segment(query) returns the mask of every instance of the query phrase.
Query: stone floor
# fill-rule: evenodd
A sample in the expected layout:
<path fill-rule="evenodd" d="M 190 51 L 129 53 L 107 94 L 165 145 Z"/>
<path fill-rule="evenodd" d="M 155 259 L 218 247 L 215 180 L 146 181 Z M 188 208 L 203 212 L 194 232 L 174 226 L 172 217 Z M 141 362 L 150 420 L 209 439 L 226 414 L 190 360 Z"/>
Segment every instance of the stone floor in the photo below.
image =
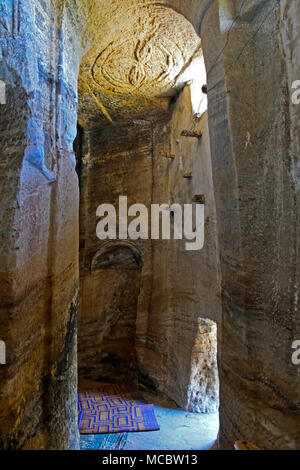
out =
<path fill-rule="evenodd" d="M 127 439 L 123 439 L 122 450 L 206 450 L 213 446 L 217 436 L 219 425 L 219 420 L 218 413 L 206 414 L 190 413 L 176 408 L 173 402 L 144 392 L 144 396 L 148 402 L 154 404 L 156 417 L 160 427 L 160 431 L 129 433 L 127 435 Z M 94 435 L 95 436 L 81 436 L 81 449 L 99 449 L 99 445 L 98 441 L 103 437 Z"/>

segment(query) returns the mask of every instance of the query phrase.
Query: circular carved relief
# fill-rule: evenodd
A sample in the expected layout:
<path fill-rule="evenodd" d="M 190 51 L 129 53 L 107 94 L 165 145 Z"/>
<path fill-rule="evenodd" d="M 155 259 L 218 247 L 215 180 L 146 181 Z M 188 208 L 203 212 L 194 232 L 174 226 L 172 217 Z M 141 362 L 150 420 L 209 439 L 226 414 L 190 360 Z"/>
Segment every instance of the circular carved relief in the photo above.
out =
<path fill-rule="evenodd" d="M 100 53 L 96 60 L 92 71 L 94 79 L 98 85 L 112 91 L 125 92 L 138 92 L 139 89 L 142 93 L 150 88 L 164 87 L 173 81 L 177 73 L 179 73 L 184 64 L 181 52 L 176 45 L 170 44 L 168 48 L 159 43 L 135 41 L 134 39 L 129 39 L 120 44 L 112 43 Z M 128 56 L 129 51 L 132 53 Z M 123 53 L 127 50 L 127 54 Z"/>
<path fill-rule="evenodd" d="M 187 56 L 190 51 L 186 51 L 187 42 L 196 44 L 199 39 L 195 32 L 191 33 L 190 25 L 185 18 L 166 8 L 159 8 L 157 12 L 154 7 L 141 14 L 137 18 L 126 24 L 122 33 L 117 35 L 97 56 L 92 67 L 92 75 L 95 82 L 106 91 L 116 93 L 129 93 L 147 95 L 153 95 L 163 91 L 172 83 L 185 65 Z"/>

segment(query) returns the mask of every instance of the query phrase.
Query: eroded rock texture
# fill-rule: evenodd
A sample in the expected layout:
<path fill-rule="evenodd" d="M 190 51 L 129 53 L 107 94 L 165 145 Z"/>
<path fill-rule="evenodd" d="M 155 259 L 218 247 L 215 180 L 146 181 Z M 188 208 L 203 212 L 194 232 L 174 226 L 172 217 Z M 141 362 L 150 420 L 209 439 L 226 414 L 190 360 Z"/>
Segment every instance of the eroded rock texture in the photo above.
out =
<path fill-rule="evenodd" d="M 1 188 L 0 224 L 1 228 L 0 267 L 0 335 L 5 342 L 7 350 L 7 364 L 0 369 L 0 447 L 5 449 L 74 448 L 78 446 L 77 416 L 76 409 L 77 360 L 78 246 L 78 186 L 73 160 L 72 146 L 76 131 L 76 99 L 77 75 L 72 73 L 79 67 L 81 47 L 75 38 L 75 25 L 70 23 L 65 12 L 50 2 L 39 1 L 17 2 L 1 2 L 0 78 L 6 83 L 6 104 L 0 107 L 1 156 L 0 182 Z M 69 42 L 71 35 L 75 40 L 71 49 Z"/>
<path fill-rule="evenodd" d="M 120 195 L 128 197 L 128 206 L 136 202 L 142 203 L 149 207 L 151 203 L 152 184 L 151 125 L 145 121 L 139 124 L 109 126 L 101 130 L 90 133 L 81 149 L 86 152 L 79 167 L 80 171 L 81 198 L 80 217 L 81 236 L 80 251 L 80 289 L 81 295 L 79 321 L 79 375 L 92 378 L 104 378 L 116 381 L 129 374 L 135 379 L 137 378 L 136 351 L 135 342 L 138 322 L 146 320 L 138 316 L 138 309 L 147 309 L 148 298 L 151 294 L 151 244 L 150 240 L 140 241 L 98 240 L 96 233 L 96 226 L 99 220 L 96 216 L 96 211 L 99 204 L 110 203 L 118 210 Z"/>
<path fill-rule="evenodd" d="M 126 363 L 128 371 L 132 372 L 130 357 L 134 352 L 137 356 L 136 378 L 173 398 L 180 406 L 205 411 L 217 410 L 218 402 L 218 380 L 216 372 L 216 343 L 210 352 L 196 348 L 200 333 L 197 327 L 203 318 L 217 319 L 220 313 L 219 284 L 215 210 L 210 158 L 209 139 L 206 114 L 200 119 L 193 118 L 190 91 L 188 86 L 171 107 L 167 118 L 158 123 L 137 120 L 87 132 L 83 139 L 82 148 L 77 151 L 81 157 L 78 166 L 80 172 L 81 200 L 81 241 L 80 245 L 81 273 L 81 297 L 79 321 L 79 375 L 88 378 L 108 378 L 118 380 L 123 376 Z M 143 203 L 150 210 L 151 203 L 192 203 L 194 197 L 206 195 L 206 218 L 205 249 L 200 252 L 188 252 L 185 248 L 185 240 L 130 240 L 129 245 L 137 250 L 141 259 L 140 281 L 123 260 L 126 244 L 121 248 L 118 241 L 110 241 L 109 246 L 117 250 L 119 256 L 113 266 L 97 264 L 98 253 L 103 253 L 108 242 L 99 240 L 96 235 L 96 209 L 100 203 L 111 203 L 118 209 L 120 195 L 128 196 L 128 207 L 135 203 Z M 128 307 L 136 319 L 127 336 L 131 339 L 131 352 L 128 347 L 118 348 L 115 344 L 115 335 L 120 341 L 124 333 L 119 319 L 128 320 Z M 195 363 L 203 361 L 209 358 L 207 369 L 211 370 L 203 380 L 203 387 L 192 392 L 195 387 Z M 202 139 L 181 136 L 182 132 L 191 127 L 203 134 Z M 209 405 L 199 406 L 200 396 L 206 394 L 206 385 L 214 391 L 204 399 Z M 191 174 L 192 178 L 185 178 L 186 174 Z"/>
<path fill-rule="evenodd" d="M 202 251 L 186 251 L 185 240 L 152 241 L 153 261 L 153 278 L 151 302 L 149 309 L 147 337 L 147 349 L 143 352 L 141 361 L 143 374 L 153 382 L 157 388 L 167 394 L 183 407 L 189 406 L 189 390 L 192 374 L 192 357 L 194 348 L 198 338 L 198 322 L 207 318 L 214 320 L 219 319 L 220 309 L 218 262 L 215 209 L 210 159 L 210 149 L 206 114 L 200 120 L 192 117 L 189 86 L 177 98 L 170 121 L 154 127 L 153 178 L 153 203 L 160 203 L 164 201 L 171 203 L 191 203 L 195 197 L 205 195 L 205 245 Z M 203 133 L 201 139 L 180 136 L 186 128 Z M 164 152 L 174 155 L 174 161 L 164 157 Z"/>
<path fill-rule="evenodd" d="M 134 2 L 126 1 L 105 1 L 101 5 L 96 3 L 93 13 L 93 26 L 99 25 L 98 29 L 93 29 L 92 44 L 82 62 L 79 79 L 80 105 L 79 115 L 86 126 L 90 126 L 94 123 L 106 119 L 116 121 L 139 117 L 145 119 L 147 114 L 157 115 L 159 108 L 164 109 L 169 97 L 184 85 L 187 70 L 200 50 L 200 38 L 186 18 L 173 10 L 158 3 L 150 2 Z"/>
<path fill-rule="evenodd" d="M 6 83 L 6 105 L 0 105 L 1 166 L 0 245 L 0 337 L 7 345 L 7 364 L 0 367 L 0 448 L 77 448 L 78 442 L 76 415 L 77 359 L 77 312 L 79 283 L 79 375 L 85 377 L 118 380 L 126 375 L 168 395 L 181 406 L 202 412 L 215 410 L 218 402 L 217 351 L 220 386 L 220 448 L 231 448 L 237 439 L 250 441 L 264 449 L 300 449 L 299 368 L 291 363 L 291 343 L 299 337 L 299 107 L 291 102 L 292 81 L 299 80 L 299 1 L 282 0 L 274 12 L 272 0 L 252 0 L 248 2 L 201 0 L 138 1 L 132 0 L 19 0 L 0 2 L 0 79 Z M 100 241 L 96 236 L 96 208 L 105 201 L 117 206 L 119 195 L 128 196 L 128 203 L 189 203 L 205 196 L 205 246 L 200 252 L 186 252 L 184 240 Z M 208 75 L 208 112 L 201 115 L 192 107 L 203 54 Z M 78 135 L 75 145 L 80 189 L 80 216 L 73 144 L 78 120 Z M 203 137 L 186 137 L 190 131 Z M 77 111 L 77 84 L 80 104 Z"/>
<path fill-rule="evenodd" d="M 219 386 L 217 364 L 216 360 L 217 352 L 217 328 L 216 323 L 210 320 L 204 320 L 200 319 L 198 323 L 198 330 L 191 360 L 191 376 L 188 394 L 188 410 L 191 411 L 205 413 L 218 411 L 218 406 Z"/>
<path fill-rule="evenodd" d="M 273 2 L 254 1 L 246 5 L 237 26 L 232 30 L 230 46 L 224 49 L 222 60 L 210 72 L 208 78 L 209 100 L 208 109 L 218 226 L 222 284 L 222 310 L 221 339 L 218 350 L 220 382 L 220 445 L 230 448 L 236 436 L 245 436 L 261 448 L 276 449 L 299 448 L 300 429 L 299 412 L 299 370 L 291 363 L 291 343 L 299 333 L 298 272 L 299 267 L 297 242 L 298 180 L 295 170 L 297 166 L 299 124 L 294 121 L 298 112 L 292 107 L 290 90 L 292 73 L 297 73 L 294 57 L 296 53 L 295 20 L 289 6 L 283 4 L 270 15 L 224 80 L 224 73 L 239 54 L 241 49 L 262 23 Z M 223 2 L 219 9 L 216 3 L 209 11 L 201 28 L 201 32 L 207 69 L 211 68 L 218 48 L 226 38 L 226 29 L 236 11 L 233 2 Z M 221 35 L 217 35 L 221 40 L 212 53 L 212 41 L 219 27 Z"/>

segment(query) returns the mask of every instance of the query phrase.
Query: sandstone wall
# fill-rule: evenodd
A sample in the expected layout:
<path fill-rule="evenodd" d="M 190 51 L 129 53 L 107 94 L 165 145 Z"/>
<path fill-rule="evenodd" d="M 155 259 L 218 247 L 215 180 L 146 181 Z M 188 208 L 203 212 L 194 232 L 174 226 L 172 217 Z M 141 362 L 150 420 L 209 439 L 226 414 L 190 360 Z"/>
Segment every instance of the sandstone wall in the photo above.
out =
<path fill-rule="evenodd" d="M 197 382 L 192 378 L 199 373 L 199 361 L 203 363 L 203 381 L 211 392 L 204 385 L 198 395 L 204 396 L 207 391 L 208 398 L 201 411 L 212 411 L 218 408 L 218 381 L 216 369 L 216 344 L 212 348 L 212 353 L 203 340 L 202 348 L 198 345 L 201 341 L 201 321 L 208 318 L 217 321 L 220 313 L 219 284 L 214 197 L 212 185 L 207 114 L 201 120 L 192 117 L 190 90 L 187 86 L 173 107 L 171 118 L 155 126 L 143 121 L 111 126 L 98 130 L 94 129 L 85 137 L 81 152 L 83 159 L 79 161 L 81 194 L 81 213 L 80 222 L 81 296 L 79 322 L 79 375 L 83 377 L 119 380 L 130 370 L 130 347 L 137 352 L 139 375 L 141 381 L 164 392 L 182 406 L 194 409 L 191 397 L 196 397 Z M 102 263 L 107 243 L 96 238 L 96 210 L 99 204 L 108 202 L 117 208 L 119 195 L 128 195 L 128 207 L 133 203 L 144 203 L 150 212 L 150 203 L 192 203 L 193 196 L 202 194 L 206 197 L 205 214 L 205 246 L 201 252 L 186 252 L 184 240 L 146 240 L 130 241 L 130 245 L 138 249 L 142 260 L 141 280 L 133 273 L 131 257 L 123 261 L 129 243 L 118 249 L 119 241 L 109 242 L 109 250 L 117 250 L 120 261 L 116 263 Z M 182 137 L 181 132 L 192 127 L 204 133 L 202 139 Z M 211 355 L 215 355 L 208 365 L 203 361 Z M 164 156 L 168 153 L 177 157 L 171 160 Z M 134 309 L 136 320 L 133 339 L 133 327 Z M 178 168 L 182 156 L 184 169 Z M 188 172 L 192 172 L 192 179 L 184 177 Z M 125 323 L 130 324 L 130 331 L 123 328 Z M 201 410 L 200 397 L 196 409 Z M 133 294 L 138 301 L 138 305 L 134 304 Z M 130 340 L 126 344 L 124 332 Z M 131 312 L 128 318 L 128 308 Z"/>
<path fill-rule="evenodd" d="M 1 449 L 74 448 L 78 447 L 77 414 L 76 410 L 77 358 L 76 346 L 77 338 L 78 266 L 77 258 L 78 242 L 78 186 L 72 146 L 76 131 L 77 78 L 82 46 L 72 21 L 62 9 L 62 2 L 38 1 L 17 1 L 13 2 L 1 2 L 0 25 L 0 79 L 6 83 L 6 104 L 0 107 L 1 158 L 0 255 L 0 338 L 5 341 L 7 350 L 7 363 L 0 368 L 0 445 Z"/>
<path fill-rule="evenodd" d="M 96 215 L 97 206 L 104 203 L 112 204 L 116 209 L 118 217 L 119 196 L 128 196 L 128 207 L 136 202 L 150 207 L 152 195 L 152 131 L 151 124 L 145 121 L 136 121 L 130 124 L 119 124 L 86 132 L 81 154 L 83 157 L 79 165 L 81 193 L 80 216 L 80 300 L 79 327 L 79 377 L 116 381 L 130 378 L 137 379 L 137 342 L 143 344 L 145 340 L 149 304 L 151 292 L 151 242 L 147 240 L 129 240 L 123 243 L 118 240 L 98 240 L 96 233 L 96 226 L 100 219 Z"/>
<path fill-rule="evenodd" d="M 185 240 L 153 240 L 153 278 L 151 302 L 148 324 L 147 349 L 143 357 L 142 369 L 151 379 L 159 390 L 165 393 L 183 407 L 194 408 L 190 400 L 191 392 L 190 387 L 195 367 L 192 357 L 197 349 L 196 343 L 200 342 L 199 327 L 204 318 L 219 321 L 220 309 L 218 259 L 216 232 L 216 218 L 211 169 L 209 137 L 206 113 L 199 119 L 193 117 L 191 105 L 190 89 L 187 85 L 173 106 L 172 116 L 169 121 L 154 127 L 154 154 L 153 203 L 185 204 L 192 203 L 194 196 L 205 195 L 205 237 L 204 248 L 200 251 L 185 251 Z M 203 370 L 203 381 L 212 384 L 211 402 L 209 407 L 204 407 L 202 411 L 214 411 L 218 403 L 218 383 L 215 357 L 209 368 Z M 201 139 L 180 136 L 183 130 L 192 130 L 203 133 Z M 209 353 L 203 343 L 203 348 L 198 349 L 199 355 L 204 360 Z M 161 155 L 166 152 L 174 156 L 172 161 Z M 182 156 L 182 168 L 180 162 Z"/>
<path fill-rule="evenodd" d="M 233 1 L 212 5 L 202 22 L 201 33 L 207 70 L 211 68 L 219 50 L 228 42 L 216 65 L 208 76 L 208 108 L 221 266 L 222 284 L 222 335 L 219 344 L 220 404 L 220 430 L 219 443 L 221 447 L 232 448 L 232 443 L 238 438 L 246 439 L 265 449 L 299 449 L 299 370 L 291 363 L 292 343 L 299 332 L 298 275 L 299 268 L 297 235 L 299 223 L 297 201 L 299 190 L 299 174 L 297 168 L 297 153 L 299 149 L 299 131 L 298 112 L 291 104 L 290 83 L 297 71 L 297 36 L 293 8 L 300 7 L 286 2 L 269 15 L 253 40 L 249 40 L 275 2 L 253 1 L 246 5 L 228 40 L 227 30 L 238 10 Z M 242 48 L 248 40 L 248 45 L 240 55 Z"/>
<path fill-rule="evenodd" d="M 120 254 L 125 263 L 117 268 L 143 292 L 136 301 L 137 291 L 131 290 L 129 324 L 132 335 L 136 302 L 136 352 L 141 380 L 166 393 L 182 406 L 203 408 L 206 404 L 191 393 L 190 383 L 200 382 L 199 393 L 203 384 L 215 384 L 215 360 L 207 349 L 215 334 L 213 321 L 217 322 L 220 387 L 220 448 L 231 448 L 236 438 L 246 439 L 265 449 L 299 449 L 299 376 L 297 367 L 291 363 L 291 344 L 299 335 L 299 108 L 291 103 L 292 81 L 299 80 L 298 21 L 299 1 L 282 0 L 279 7 L 261 22 L 274 3 L 270 0 L 252 0 L 246 3 L 229 36 L 227 32 L 240 8 L 234 0 L 190 2 L 174 0 L 167 3 L 188 18 L 201 36 L 208 75 L 208 117 L 195 122 L 191 115 L 187 86 L 174 104 L 171 120 L 166 116 L 171 96 L 177 92 L 176 86 L 159 100 L 151 98 L 145 109 L 143 99 L 129 101 L 103 96 L 113 116 L 137 116 L 140 121 L 105 128 L 109 118 L 105 107 L 89 94 L 82 107 L 81 117 L 87 112 L 87 122 L 100 132 L 96 136 L 88 129 L 87 148 L 93 158 L 82 165 L 81 281 L 85 291 L 96 303 L 81 310 L 83 315 L 91 315 L 91 328 L 82 321 L 84 344 L 93 344 L 92 359 L 99 354 L 97 333 L 100 320 L 110 328 L 108 317 L 101 309 L 97 287 L 115 283 L 116 266 L 103 270 L 103 253 Z M 72 146 L 76 131 L 77 80 L 81 56 L 90 49 L 107 22 L 101 8 L 111 16 L 118 11 L 118 1 L 100 2 L 82 0 L 1 2 L 0 26 L 1 30 L 0 77 L 7 85 L 7 104 L 0 107 L 1 156 L 0 257 L 0 337 L 7 344 L 7 365 L 0 367 L 0 448 L 76 448 L 78 441 L 76 418 L 76 322 L 78 278 L 78 191 Z M 206 195 L 206 239 L 204 249 L 196 254 L 185 251 L 183 242 L 157 242 L 125 248 L 103 247 L 95 237 L 95 209 L 108 190 L 116 197 L 123 191 L 128 191 L 133 202 L 187 202 L 197 193 Z M 203 130 L 202 141 L 188 140 L 175 144 L 183 127 Z M 200 348 L 211 366 L 198 376 L 203 364 L 196 354 Z M 178 163 L 182 152 L 184 171 L 193 178 L 183 178 Z M 160 10 L 162 25 L 175 16 Z M 173 163 L 162 156 L 161 151 L 176 155 Z M 221 278 L 222 310 L 220 314 L 218 291 Z M 191 44 L 198 44 L 192 32 L 188 27 Z M 98 171 L 108 185 L 101 187 Z M 145 111 L 154 124 L 143 121 Z M 209 387 L 213 401 L 217 389 Z M 83 360 L 83 374 L 89 373 Z M 143 266 L 133 264 L 141 258 Z M 185 24 L 182 18 L 176 17 L 179 24 Z M 122 301 L 117 297 L 108 304 Z"/>

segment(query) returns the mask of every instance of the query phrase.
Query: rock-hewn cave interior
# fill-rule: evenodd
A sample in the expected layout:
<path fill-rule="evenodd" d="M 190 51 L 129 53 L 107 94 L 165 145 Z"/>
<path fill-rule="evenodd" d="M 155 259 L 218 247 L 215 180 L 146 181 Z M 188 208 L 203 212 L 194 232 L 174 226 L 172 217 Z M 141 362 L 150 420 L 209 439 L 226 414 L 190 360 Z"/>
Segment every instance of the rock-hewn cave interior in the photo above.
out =
<path fill-rule="evenodd" d="M 78 421 L 78 387 L 86 381 L 116 384 L 128 381 L 150 397 L 191 415 L 192 433 L 202 439 L 205 427 L 213 419 L 214 449 L 232 449 L 238 440 L 266 450 L 300 449 L 299 366 L 291 361 L 293 341 L 300 339 L 299 302 L 299 269 L 300 107 L 292 102 L 293 82 L 300 78 L 298 1 L 243 0 L 16 0 L 0 2 L 0 83 L 4 84 L 0 107 L 0 338 L 5 347 L 5 359 L 0 366 L 0 450 L 67 450 L 80 448 Z M 166 215 L 175 234 L 177 212 L 171 206 L 199 205 L 204 211 L 204 244 L 200 250 L 187 249 L 186 238 L 154 236 L 150 218 L 139 237 L 121 236 L 121 217 L 116 217 L 116 236 L 98 236 L 99 204 L 111 204 L 117 209 L 121 200 L 137 211 L 128 215 L 128 223 L 143 209 L 163 204 L 161 219 Z"/>

